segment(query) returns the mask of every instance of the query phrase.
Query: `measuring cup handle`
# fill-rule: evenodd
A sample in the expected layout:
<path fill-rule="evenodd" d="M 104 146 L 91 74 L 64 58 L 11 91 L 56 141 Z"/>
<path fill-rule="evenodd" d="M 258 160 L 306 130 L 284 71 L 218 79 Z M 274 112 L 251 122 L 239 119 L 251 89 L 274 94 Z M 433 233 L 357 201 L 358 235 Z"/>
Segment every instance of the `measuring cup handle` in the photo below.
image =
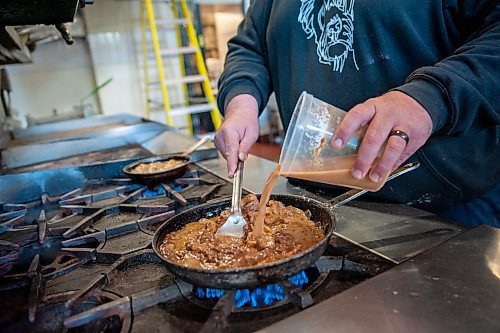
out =
<path fill-rule="evenodd" d="M 358 189 L 353 189 L 334 198 L 328 201 L 333 209 L 341 206 L 366 193 L 368 190 Z M 420 166 L 420 161 L 416 161 L 407 164 L 398 168 L 390 174 L 386 181 L 389 181 L 406 173 L 416 169 Z"/>

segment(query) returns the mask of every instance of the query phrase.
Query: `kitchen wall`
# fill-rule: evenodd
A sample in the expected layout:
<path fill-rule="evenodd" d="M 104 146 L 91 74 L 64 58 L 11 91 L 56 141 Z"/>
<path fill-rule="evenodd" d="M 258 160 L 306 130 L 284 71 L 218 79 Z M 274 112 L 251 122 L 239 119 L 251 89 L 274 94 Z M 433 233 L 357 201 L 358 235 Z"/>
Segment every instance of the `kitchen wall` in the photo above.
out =
<path fill-rule="evenodd" d="M 138 57 L 140 50 L 140 44 L 139 1 L 122 1 L 103 0 L 95 1 L 93 5 L 86 6 L 85 13 L 88 40 L 90 51 L 93 61 L 95 75 L 98 83 L 112 78 L 112 82 L 98 93 L 102 105 L 103 113 L 108 115 L 120 113 L 127 113 L 139 115 L 144 115 L 144 99 Z"/>
<path fill-rule="evenodd" d="M 75 43 L 70 47 L 61 40 L 39 45 L 32 55 L 33 63 L 12 65 L 6 66 L 12 86 L 11 99 L 12 97 L 11 107 L 15 117 L 21 119 L 29 114 L 34 119 L 51 116 L 55 113 L 60 114 L 74 112 L 79 109 L 84 96 L 94 89 L 95 83 L 93 78 L 90 57 L 83 40 L 75 38 Z M 99 113 L 98 101 L 93 96 L 83 101 L 88 112 Z"/>

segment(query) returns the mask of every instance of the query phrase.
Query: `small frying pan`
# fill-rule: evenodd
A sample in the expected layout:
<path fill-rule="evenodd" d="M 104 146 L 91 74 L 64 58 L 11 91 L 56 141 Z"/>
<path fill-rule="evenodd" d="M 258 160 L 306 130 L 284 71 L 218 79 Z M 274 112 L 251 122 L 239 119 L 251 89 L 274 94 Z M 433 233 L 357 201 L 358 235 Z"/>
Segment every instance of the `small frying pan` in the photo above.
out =
<path fill-rule="evenodd" d="M 150 157 L 136 161 L 127 165 L 123 169 L 124 173 L 135 182 L 147 185 L 154 185 L 170 179 L 181 177 L 186 171 L 192 160 L 190 154 L 194 152 L 210 139 L 206 136 L 198 141 L 198 142 L 189 148 L 182 154 L 172 154 Z M 151 173 L 141 173 L 133 172 L 133 169 L 140 164 L 147 164 L 160 161 L 163 162 L 174 159 L 182 162 L 172 168 L 157 172 Z"/>
<path fill-rule="evenodd" d="M 325 237 L 315 245 L 305 251 L 288 258 L 280 260 L 264 265 L 240 268 L 218 269 L 212 270 L 182 266 L 163 257 L 160 252 L 160 246 L 167 234 L 178 230 L 187 224 L 205 218 L 209 218 L 220 214 L 223 210 L 227 210 L 231 205 L 231 199 L 222 199 L 213 203 L 203 205 L 187 210 L 168 220 L 156 231 L 152 243 L 153 249 L 173 274 L 184 280 L 200 287 L 224 289 L 239 289 L 252 288 L 281 281 L 296 274 L 309 267 L 323 254 L 335 229 L 336 221 L 332 210 L 365 193 L 367 190 L 351 190 L 325 204 L 313 199 L 296 195 L 278 194 L 271 195 L 271 200 L 277 200 L 287 205 L 291 205 L 305 211 L 309 210 L 311 214 L 311 220 L 319 224 L 325 232 Z M 417 168 L 420 164 L 416 162 L 404 166 L 396 170 L 388 179 L 389 180 Z"/>

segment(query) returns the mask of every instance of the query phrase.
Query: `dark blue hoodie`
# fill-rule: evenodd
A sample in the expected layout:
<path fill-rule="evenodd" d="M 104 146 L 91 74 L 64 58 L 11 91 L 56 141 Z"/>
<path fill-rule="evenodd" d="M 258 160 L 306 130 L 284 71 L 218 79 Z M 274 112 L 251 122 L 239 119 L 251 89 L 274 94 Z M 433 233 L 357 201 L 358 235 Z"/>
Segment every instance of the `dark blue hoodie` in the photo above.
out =
<path fill-rule="evenodd" d="M 500 7 L 499 0 L 466 0 L 462 1 L 440 0 L 391 0 L 383 1 L 360 0 L 254 0 L 236 36 L 230 40 L 224 71 L 220 79 L 218 100 L 221 111 L 235 95 L 246 93 L 253 95 L 263 109 L 271 92 L 275 91 L 284 127 L 288 126 L 295 104 L 301 92 L 306 91 L 321 99 L 346 110 L 363 101 L 394 89 L 410 95 L 426 108 L 433 121 L 433 134 L 426 144 L 410 159 L 419 159 L 424 165 L 413 173 L 388 183 L 376 194 L 383 198 L 435 211 L 468 201 L 488 191 L 498 182 L 500 173 Z"/>

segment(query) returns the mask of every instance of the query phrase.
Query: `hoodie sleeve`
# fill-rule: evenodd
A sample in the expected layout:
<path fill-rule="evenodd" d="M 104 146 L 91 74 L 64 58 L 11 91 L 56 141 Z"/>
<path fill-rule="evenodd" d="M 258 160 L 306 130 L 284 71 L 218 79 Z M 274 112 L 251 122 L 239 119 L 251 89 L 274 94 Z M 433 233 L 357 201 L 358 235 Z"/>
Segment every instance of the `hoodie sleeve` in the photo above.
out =
<path fill-rule="evenodd" d="M 453 54 L 432 66 L 428 66 L 417 69 L 408 77 L 405 84 L 395 89 L 405 93 L 419 102 L 429 113 L 432 119 L 434 128 L 433 132 L 438 134 L 457 135 L 500 123 L 500 99 L 499 95 L 500 79 L 500 4 L 497 0 L 477 2 L 472 1 L 454 2 L 446 8 L 450 19 L 454 21 L 457 30 L 464 40 Z"/>
<path fill-rule="evenodd" d="M 270 9 L 272 1 L 262 0 L 253 1 L 243 21 L 238 28 L 238 34 L 228 42 L 228 53 L 227 53 L 223 72 L 219 80 L 219 93 L 217 99 L 219 108 L 223 114 L 224 109 L 232 98 L 241 94 L 249 94 L 255 97 L 258 103 L 260 113 L 266 104 L 272 90 L 272 86 L 266 60 L 266 32 Z"/>

